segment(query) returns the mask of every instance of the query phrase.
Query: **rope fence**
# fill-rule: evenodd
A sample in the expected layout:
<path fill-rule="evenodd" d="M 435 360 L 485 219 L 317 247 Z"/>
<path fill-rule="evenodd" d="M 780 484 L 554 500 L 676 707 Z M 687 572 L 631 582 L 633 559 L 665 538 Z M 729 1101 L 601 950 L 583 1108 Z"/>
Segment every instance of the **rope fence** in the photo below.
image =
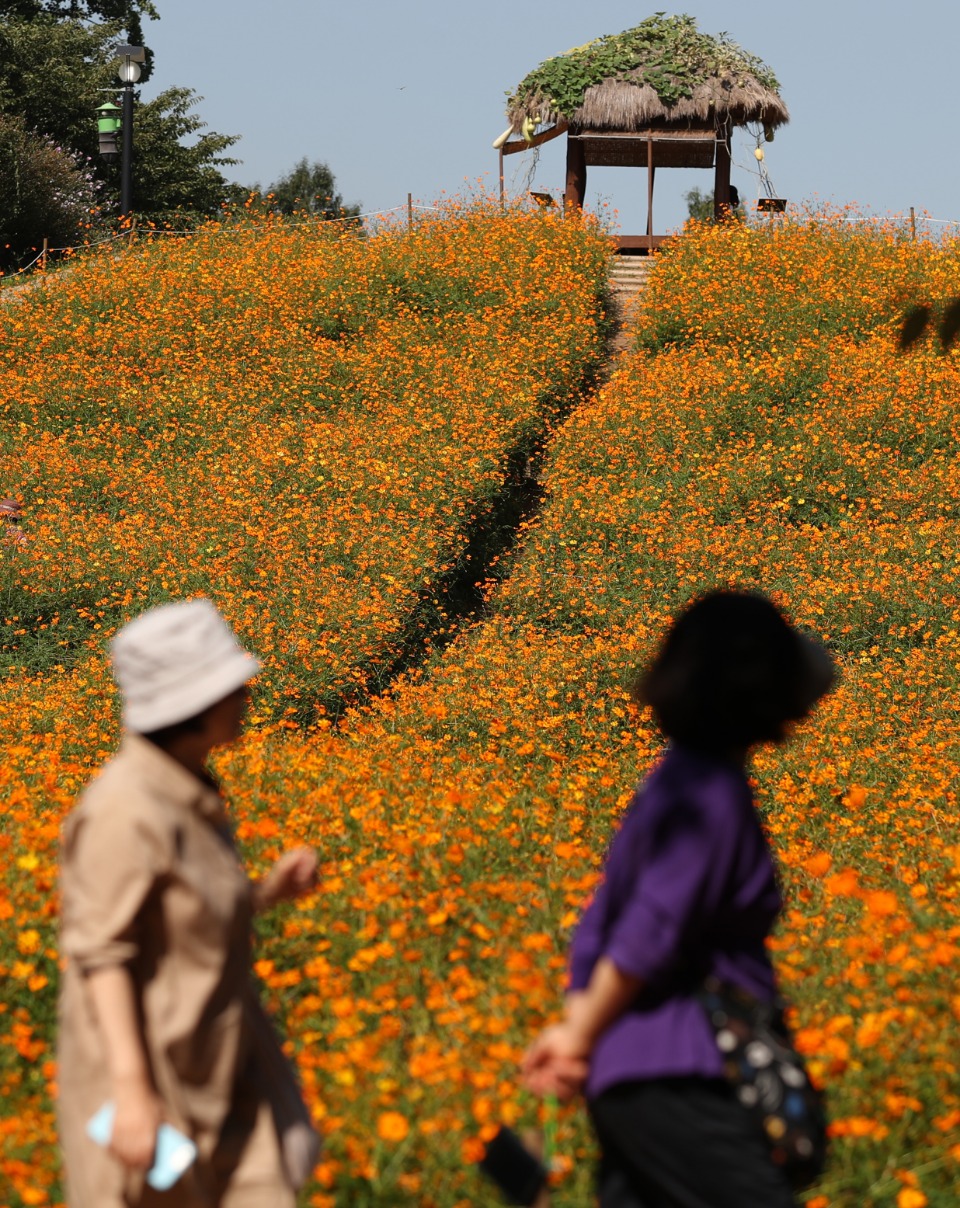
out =
<path fill-rule="evenodd" d="M 932 222 L 934 226 L 960 227 L 960 219 L 936 219 L 928 214 L 918 213 L 916 205 L 911 205 L 907 214 L 861 214 L 856 217 L 857 222 L 908 222 L 914 238 L 917 238 L 917 222 Z M 742 163 L 733 154 L 733 147 L 728 142 L 727 147 L 731 153 L 731 161 L 736 168 L 750 176 L 756 176 L 758 183 L 763 186 L 769 196 L 773 197 L 773 183 L 762 160 L 756 164 Z M 760 146 L 760 138 L 757 138 L 757 146 Z M 759 187 L 756 193 L 760 193 Z"/>
<path fill-rule="evenodd" d="M 909 212 L 904 214 L 886 215 L 859 215 L 855 221 L 866 221 L 878 223 L 897 224 L 909 226 L 912 239 L 916 240 L 918 236 L 918 230 L 922 224 L 930 224 L 946 228 L 951 227 L 960 229 L 960 220 L 951 220 L 932 217 L 924 213 L 918 213 L 915 207 L 910 207 Z"/>
<path fill-rule="evenodd" d="M 45 238 L 41 250 L 33 260 L 5 277 L 0 273 L 0 284 L 9 284 L 22 277 L 39 264 L 44 271 L 49 255 L 63 253 L 76 254 L 123 240 L 131 242 L 138 237 L 168 236 L 178 238 L 196 237 L 207 232 L 208 228 L 196 228 L 177 231 L 167 228 L 139 227 L 134 220 L 130 228 L 88 243 L 64 246 L 50 246 Z M 408 225 L 412 228 L 414 213 L 444 213 L 445 206 L 416 204 L 409 193 L 406 204 L 330 219 L 309 218 L 298 221 L 283 223 L 285 228 L 355 224 L 364 220 L 386 219 L 390 215 L 407 211 Z M 884 215 L 858 215 L 856 221 L 909 224 L 912 236 L 916 240 L 920 223 L 960 229 L 960 220 L 936 218 L 917 211 L 911 206 L 908 214 Z M 217 234 L 258 234 L 270 228 L 265 224 L 245 223 L 221 227 Z M 764 174 L 732 157 L 733 164 L 743 171 L 763 180 Z"/>
<path fill-rule="evenodd" d="M 960 220 L 951 220 L 932 217 L 922 213 L 916 212 L 913 206 L 908 213 L 871 215 L 867 214 L 858 214 L 850 217 L 850 222 L 867 222 L 897 224 L 909 224 L 914 231 L 920 224 L 925 223 L 960 228 Z"/>
<path fill-rule="evenodd" d="M 0 282 L 7 283 L 21 277 L 39 264 L 45 269 L 48 256 L 59 253 L 76 254 L 122 240 L 132 241 L 138 237 L 170 236 L 178 238 L 188 238 L 204 234 L 208 228 L 193 228 L 179 231 L 165 228 L 141 227 L 134 221 L 130 228 L 91 242 L 76 245 L 52 246 L 44 239 L 42 248 L 34 259 L 5 278 L 0 273 Z M 312 218 L 284 223 L 284 229 L 322 225 L 355 224 L 363 220 L 386 219 L 389 215 L 407 211 L 408 225 L 412 226 L 414 212 L 432 213 L 442 213 L 444 208 L 436 205 L 423 205 L 412 200 L 412 195 L 408 194 L 407 204 L 374 211 L 368 211 L 331 219 Z M 269 229 L 268 224 L 248 224 L 221 227 L 218 234 L 257 234 Z"/>
<path fill-rule="evenodd" d="M 427 212 L 442 212 L 442 208 L 437 206 L 425 206 L 418 203 L 409 204 L 376 211 L 368 211 L 336 218 L 320 219 L 315 218 L 283 223 L 285 229 L 316 225 L 321 222 L 324 226 L 340 224 L 353 224 L 363 219 L 381 218 L 393 213 L 412 210 Z M 140 228 L 138 233 L 179 237 L 189 237 L 202 233 L 202 229 L 193 229 L 178 231 L 161 228 Z M 255 233 L 268 229 L 265 225 L 245 225 L 232 228 L 221 228 L 220 234 L 227 230 L 235 233 Z M 128 233 L 124 232 L 119 237 L 127 237 Z M 49 249 L 52 251 L 69 249 Z M 92 244 L 83 246 L 96 246 Z"/>

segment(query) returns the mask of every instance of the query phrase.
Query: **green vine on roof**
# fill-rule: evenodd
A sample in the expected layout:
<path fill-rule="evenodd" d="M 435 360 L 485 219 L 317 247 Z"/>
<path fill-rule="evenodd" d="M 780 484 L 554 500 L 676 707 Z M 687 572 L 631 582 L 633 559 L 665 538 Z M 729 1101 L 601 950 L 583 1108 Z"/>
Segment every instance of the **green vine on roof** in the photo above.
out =
<path fill-rule="evenodd" d="M 726 78 L 735 84 L 749 76 L 776 93 L 780 86 L 772 71 L 757 57 L 746 51 L 724 33 L 714 37 L 699 32 L 695 18 L 685 14 L 669 16 L 660 11 L 637 26 L 616 35 L 606 35 L 545 62 L 526 76 L 510 99 L 510 106 L 546 102 L 551 110 L 569 118 L 582 106 L 587 88 L 612 78 L 652 87 L 663 104 L 669 106 L 691 95 L 697 86 L 712 77 Z"/>

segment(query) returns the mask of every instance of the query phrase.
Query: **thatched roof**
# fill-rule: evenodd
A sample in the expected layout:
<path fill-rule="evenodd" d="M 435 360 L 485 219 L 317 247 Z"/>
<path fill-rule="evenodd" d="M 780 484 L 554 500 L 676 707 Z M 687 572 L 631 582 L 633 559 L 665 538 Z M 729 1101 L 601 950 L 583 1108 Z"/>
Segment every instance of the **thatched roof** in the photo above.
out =
<path fill-rule="evenodd" d="M 573 132 L 589 130 L 633 131 L 665 126 L 710 127 L 726 120 L 737 126 L 754 121 L 772 129 L 789 121 L 789 112 L 779 95 L 777 79 L 766 65 L 724 35 L 715 38 L 700 32 L 693 17 L 684 15 L 668 17 L 659 14 L 620 34 L 605 36 L 543 63 L 523 80 L 509 100 L 507 114 L 516 133 L 533 124 L 548 125 L 567 120 Z"/>

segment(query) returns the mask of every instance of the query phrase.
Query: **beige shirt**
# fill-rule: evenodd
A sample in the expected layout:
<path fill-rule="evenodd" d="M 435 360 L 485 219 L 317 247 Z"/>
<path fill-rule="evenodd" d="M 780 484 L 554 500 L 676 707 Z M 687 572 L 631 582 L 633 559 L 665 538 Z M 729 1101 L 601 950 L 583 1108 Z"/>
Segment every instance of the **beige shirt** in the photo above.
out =
<path fill-rule="evenodd" d="M 63 837 L 61 946 L 67 962 L 62 979 L 59 1040 L 60 1125 L 72 1205 L 94 1208 L 132 1200 L 119 1164 L 85 1137 L 86 1122 L 111 1095 L 104 1052 L 110 1040 L 99 1031 L 83 975 L 102 966 L 124 964 L 131 970 L 142 1014 L 144 1041 L 156 1085 L 171 1122 L 196 1139 L 202 1158 L 209 1159 L 228 1114 L 246 1114 L 260 1096 L 251 1065 L 251 1009 L 257 1009 L 250 983 L 252 889 L 233 844 L 220 794 L 140 736 L 128 733 L 114 758 L 85 790 L 65 824 Z"/>

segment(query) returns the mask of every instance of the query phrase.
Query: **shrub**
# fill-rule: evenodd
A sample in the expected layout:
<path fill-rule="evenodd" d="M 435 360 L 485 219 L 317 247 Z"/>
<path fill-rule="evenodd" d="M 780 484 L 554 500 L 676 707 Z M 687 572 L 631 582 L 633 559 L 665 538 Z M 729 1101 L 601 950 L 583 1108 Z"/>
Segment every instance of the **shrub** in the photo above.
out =
<path fill-rule="evenodd" d="M 20 118 L 0 114 L 0 241 L 0 267 L 9 268 L 33 259 L 46 237 L 52 246 L 71 246 L 84 238 L 99 217 L 101 186 L 83 159 L 56 146 L 49 138 L 30 132 Z"/>

